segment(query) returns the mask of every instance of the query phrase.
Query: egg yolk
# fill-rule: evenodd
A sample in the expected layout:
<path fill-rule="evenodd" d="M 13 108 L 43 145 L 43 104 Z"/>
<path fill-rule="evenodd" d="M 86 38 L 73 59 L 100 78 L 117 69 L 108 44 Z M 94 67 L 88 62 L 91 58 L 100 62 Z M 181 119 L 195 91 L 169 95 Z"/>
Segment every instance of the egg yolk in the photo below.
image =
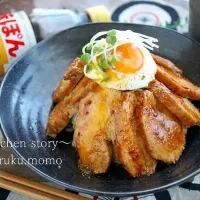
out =
<path fill-rule="evenodd" d="M 143 55 L 140 49 L 135 46 L 134 45 L 130 43 L 127 43 L 117 47 L 116 52 L 117 55 L 120 55 L 120 60 L 114 63 L 114 67 L 115 66 L 117 71 L 124 73 L 135 73 L 141 69 L 143 65 L 144 61 Z"/>

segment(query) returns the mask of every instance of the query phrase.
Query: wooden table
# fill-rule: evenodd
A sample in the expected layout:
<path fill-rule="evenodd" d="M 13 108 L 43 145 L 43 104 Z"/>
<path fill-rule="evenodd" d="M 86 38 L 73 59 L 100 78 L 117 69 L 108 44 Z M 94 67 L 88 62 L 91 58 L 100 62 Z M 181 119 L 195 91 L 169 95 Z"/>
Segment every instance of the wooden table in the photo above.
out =
<path fill-rule="evenodd" d="M 57 0 L 53 1 L 45 0 L 0 0 L 0 14 L 7 13 L 17 10 L 23 10 L 30 14 L 32 9 L 35 8 L 66 8 L 80 10 L 84 10 L 85 8 L 101 4 L 105 4 L 109 9 L 112 12 L 113 9 L 124 2 L 127 2 L 127 0 Z M 10 165 L 5 165 L 1 164 L 0 166 L 0 170 L 29 178 L 41 181 L 45 180 L 38 175 L 26 166 Z M 11 149 L 7 148 L 0 148 L 0 158 L 4 158 L 8 157 L 12 154 L 14 154 Z M 184 0 L 165 0 L 168 2 L 175 3 L 175 4 L 183 6 L 188 7 L 188 2 Z"/>

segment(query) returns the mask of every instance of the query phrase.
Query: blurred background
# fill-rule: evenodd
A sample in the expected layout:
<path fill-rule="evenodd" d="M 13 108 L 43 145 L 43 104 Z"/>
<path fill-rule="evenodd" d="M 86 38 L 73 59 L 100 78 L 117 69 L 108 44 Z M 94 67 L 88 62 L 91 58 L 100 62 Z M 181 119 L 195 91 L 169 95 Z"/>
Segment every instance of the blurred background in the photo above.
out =
<path fill-rule="evenodd" d="M 0 0 L 0 12 L 2 13 L 6 13 L 13 9 L 16 10 L 24 10 L 28 13 L 30 13 L 31 12 L 33 8 L 37 7 L 42 8 L 70 8 L 80 10 L 78 11 L 85 9 L 85 8 L 97 5 L 102 4 L 106 5 L 109 9 L 114 9 L 115 7 L 130 1 L 124 0 L 75 0 L 57 0 L 53 1 L 45 0 L 14 0 L 16 1 L 10 0 Z M 188 7 L 188 0 L 164 0 L 165 2 L 170 3 L 177 5 L 184 6 Z"/>
<path fill-rule="evenodd" d="M 16 1 L 10 0 L 0 0 L 0 13 L 7 13 L 11 11 L 12 10 L 23 10 L 27 12 L 27 13 L 31 13 L 32 9 L 35 8 L 67 8 L 76 9 L 80 11 L 85 9 L 85 8 L 97 5 L 102 4 L 106 5 L 111 11 L 118 6 L 129 1 L 125 0 L 57 0 L 53 1 L 45 0 L 14 0 Z M 188 4 L 188 0 L 164 0 L 164 2 L 171 3 L 175 5 L 179 5 L 187 8 Z"/>
<path fill-rule="evenodd" d="M 137 0 L 133 1 L 123 0 L 57 0 L 53 1 L 45 0 L 0 0 L 0 14 L 8 13 L 15 11 L 23 10 L 29 15 L 31 14 L 34 8 L 67 9 L 72 10 L 76 12 L 81 12 L 88 8 L 101 4 L 105 5 L 108 9 L 111 16 L 114 21 L 118 21 L 136 23 L 141 23 L 153 25 L 169 26 L 168 28 L 176 29 L 180 32 L 186 32 L 188 28 L 188 22 L 189 4 L 189 0 L 151 0 L 141 1 Z M 178 22 L 180 25 L 177 29 Z M 169 27 L 170 24 L 174 26 Z"/>

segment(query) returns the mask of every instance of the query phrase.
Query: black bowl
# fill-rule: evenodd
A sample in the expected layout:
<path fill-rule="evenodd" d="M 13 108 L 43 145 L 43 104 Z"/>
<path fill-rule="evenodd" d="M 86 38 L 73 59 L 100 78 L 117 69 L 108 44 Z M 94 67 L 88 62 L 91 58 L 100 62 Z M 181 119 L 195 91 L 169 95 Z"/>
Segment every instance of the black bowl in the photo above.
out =
<path fill-rule="evenodd" d="M 75 27 L 60 33 L 47 40 L 41 42 L 15 62 L 7 74 L 2 84 L 0 99 L 1 108 L 0 113 L 2 130 L 9 141 L 24 141 L 20 147 L 13 147 L 13 149 L 28 165 L 28 158 L 36 158 L 35 163 L 31 164 L 29 159 L 29 166 L 44 177 L 60 185 L 72 190 L 87 193 L 99 195 L 122 196 L 128 196 L 145 194 L 160 191 L 181 183 L 200 172 L 200 128 L 194 127 L 188 130 L 187 137 L 187 144 L 183 154 L 177 164 L 168 165 L 160 164 L 154 174 L 148 177 L 134 178 L 130 177 L 126 171 L 120 166 L 112 165 L 107 173 L 103 175 L 99 175 L 83 176 L 78 167 L 78 157 L 75 150 L 71 145 L 60 143 L 54 151 L 50 148 L 46 147 L 40 148 L 31 146 L 31 141 L 44 141 L 43 143 L 50 141 L 45 132 L 48 116 L 52 106 L 52 93 L 62 76 L 66 68 L 76 56 L 80 55 L 82 46 L 87 43 L 94 34 L 100 31 L 112 29 L 118 29 L 125 30 L 130 29 L 134 31 L 158 38 L 160 48 L 156 50 L 156 53 L 168 58 L 175 62 L 184 71 L 184 75 L 190 79 L 195 84 L 200 85 L 200 45 L 186 36 L 177 33 L 169 30 L 156 27 L 138 25 L 114 23 L 102 23 L 100 24 L 92 24 Z M 43 164 L 44 158 L 55 158 L 54 162 L 60 163 L 60 157 L 63 163 L 59 166 L 53 162 L 49 165 Z M 59 139 L 67 141 L 72 139 L 72 133 L 68 133 L 64 132 Z M 196 106 L 200 107 L 199 102 L 195 102 Z"/>

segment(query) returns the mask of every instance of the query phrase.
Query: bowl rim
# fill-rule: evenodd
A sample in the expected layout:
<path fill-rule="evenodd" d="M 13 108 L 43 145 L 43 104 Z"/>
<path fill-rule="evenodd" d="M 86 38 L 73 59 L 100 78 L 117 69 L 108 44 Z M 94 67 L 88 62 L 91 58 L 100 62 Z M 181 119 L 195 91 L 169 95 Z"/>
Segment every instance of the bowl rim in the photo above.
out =
<path fill-rule="evenodd" d="M 38 174 L 44 178 L 57 184 L 67 189 L 74 191 L 91 195 L 107 196 L 118 197 L 128 197 L 138 195 L 144 195 L 158 192 L 169 189 L 170 188 L 174 186 L 182 184 L 182 183 L 200 173 L 200 168 L 192 173 L 176 181 L 174 181 L 165 185 L 151 189 L 137 191 L 125 192 L 114 192 L 98 191 L 87 189 L 69 184 L 65 183 L 54 178 L 46 174 L 41 171 L 36 167 L 28 163 L 28 161 L 18 152 L 16 148 L 12 147 L 11 148 L 15 154 L 19 157 L 23 159 L 24 163 L 30 168 Z M 64 32 L 71 31 L 69 30 L 77 29 L 88 26 L 105 25 L 114 24 L 118 24 L 127 26 L 132 26 L 145 27 L 155 29 L 162 29 L 169 32 L 180 35 L 180 37 L 183 37 L 200 46 L 200 43 L 193 39 L 188 36 L 182 34 L 170 29 L 148 25 L 138 24 L 125 23 L 113 22 L 105 22 L 100 23 L 89 23 L 81 25 L 78 25 L 68 29 L 62 31 L 46 39 L 41 41 L 16 59 L 11 65 L 11 66 L 6 73 L 1 84 L 0 91 L 0 103 L 1 101 L 2 95 L 4 87 L 6 80 L 10 73 L 14 68 L 17 62 L 27 55 L 33 49 L 37 48 L 44 43 L 46 43 L 50 40 L 52 40 L 52 38 L 57 37 Z M 8 142 L 9 141 L 9 137 L 6 133 L 5 128 L 2 122 L 2 117 L 0 114 L 0 129 L 2 133 Z"/>

